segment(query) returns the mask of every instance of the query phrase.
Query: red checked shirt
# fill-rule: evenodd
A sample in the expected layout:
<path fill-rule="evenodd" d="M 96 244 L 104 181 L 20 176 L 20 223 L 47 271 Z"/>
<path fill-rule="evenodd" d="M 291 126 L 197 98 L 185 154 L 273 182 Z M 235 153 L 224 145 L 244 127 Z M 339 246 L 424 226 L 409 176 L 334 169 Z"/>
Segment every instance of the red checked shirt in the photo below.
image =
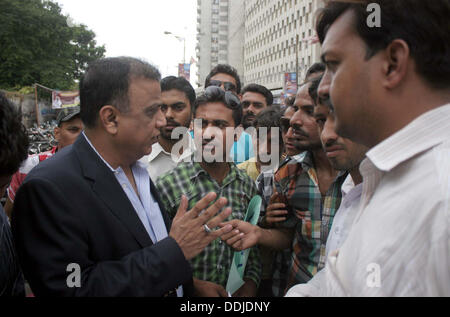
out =
<path fill-rule="evenodd" d="M 55 154 L 57 150 L 57 147 L 53 147 L 52 150 L 29 156 L 26 161 L 23 162 L 19 170 L 12 177 L 10 185 L 7 190 L 8 198 L 14 203 L 15 196 L 19 188 L 29 172 L 41 162 L 49 158 Z"/>

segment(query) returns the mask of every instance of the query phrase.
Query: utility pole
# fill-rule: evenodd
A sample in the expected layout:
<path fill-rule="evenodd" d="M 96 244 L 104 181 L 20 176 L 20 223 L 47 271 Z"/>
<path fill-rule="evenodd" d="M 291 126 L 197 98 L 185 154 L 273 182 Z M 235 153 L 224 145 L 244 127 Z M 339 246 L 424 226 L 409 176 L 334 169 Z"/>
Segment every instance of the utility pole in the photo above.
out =
<path fill-rule="evenodd" d="M 296 37 L 296 74 L 297 88 L 298 90 L 299 84 L 299 51 L 299 34 L 297 34 Z"/>
<path fill-rule="evenodd" d="M 167 35 L 171 35 L 178 39 L 179 41 L 183 41 L 184 45 L 183 58 L 183 64 L 186 64 L 186 38 L 181 36 L 176 35 L 171 32 L 167 31 L 165 31 L 164 34 Z"/>

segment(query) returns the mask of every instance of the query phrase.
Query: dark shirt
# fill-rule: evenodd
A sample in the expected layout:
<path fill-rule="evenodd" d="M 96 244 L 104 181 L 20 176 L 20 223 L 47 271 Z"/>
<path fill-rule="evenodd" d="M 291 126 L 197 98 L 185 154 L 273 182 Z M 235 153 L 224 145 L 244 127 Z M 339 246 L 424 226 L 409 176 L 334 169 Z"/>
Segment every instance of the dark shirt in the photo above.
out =
<path fill-rule="evenodd" d="M 3 208 L 0 203 L 0 296 L 25 296 L 24 286 L 24 282 L 14 246 L 10 226 Z"/>

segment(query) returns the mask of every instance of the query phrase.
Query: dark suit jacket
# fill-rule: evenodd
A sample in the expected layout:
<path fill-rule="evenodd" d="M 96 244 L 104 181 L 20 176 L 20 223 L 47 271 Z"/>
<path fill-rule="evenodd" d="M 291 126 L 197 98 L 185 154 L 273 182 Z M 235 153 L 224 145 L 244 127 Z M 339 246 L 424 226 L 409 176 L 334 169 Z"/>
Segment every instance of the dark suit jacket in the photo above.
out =
<path fill-rule="evenodd" d="M 192 273 L 190 265 L 175 240 L 169 237 L 155 244 L 151 240 L 127 196 L 117 181 L 113 173 L 93 150 L 81 134 L 74 145 L 64 149 L 51 158 L 43 162 L 30 172 L 17 194 L 13 212 L 12 227 L 19 257 L 24 273 L 35 295 L 54 296 L 140 296 L 159 297 L 180 285 L 185 284 L 185 295 L 192 293 Z M 67 281 L 76 281 L 73 269 L 68 271 L 68 264 L 78 264 L 81 268 L 81 288 L 69 288 Z M 151 191 L 161 209 L 167 228 L 170 228 L 170 222 L 152 182 Z"/>

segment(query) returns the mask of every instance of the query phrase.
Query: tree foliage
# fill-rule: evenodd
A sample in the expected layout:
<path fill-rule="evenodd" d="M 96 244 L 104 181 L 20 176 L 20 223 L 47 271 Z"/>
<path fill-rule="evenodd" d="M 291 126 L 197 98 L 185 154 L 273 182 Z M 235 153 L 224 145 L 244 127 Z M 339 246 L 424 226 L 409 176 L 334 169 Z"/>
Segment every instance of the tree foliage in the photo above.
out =
<path fill-rule="evenodd" d="M 13 88 L 17 89 L 39 83 L 48 87 L 63 90 L 71 89 L 84 71 L 90 61 L 103 57 L 105 52 L 104 46 L 97 46 L 95 39 L 95 33 L 83 25 L 68 25 L 66 16 L 62 14 L 60 6 L 52 1 L 36 0 L 0 0 L 0 88 L 9 89 Z"/>

